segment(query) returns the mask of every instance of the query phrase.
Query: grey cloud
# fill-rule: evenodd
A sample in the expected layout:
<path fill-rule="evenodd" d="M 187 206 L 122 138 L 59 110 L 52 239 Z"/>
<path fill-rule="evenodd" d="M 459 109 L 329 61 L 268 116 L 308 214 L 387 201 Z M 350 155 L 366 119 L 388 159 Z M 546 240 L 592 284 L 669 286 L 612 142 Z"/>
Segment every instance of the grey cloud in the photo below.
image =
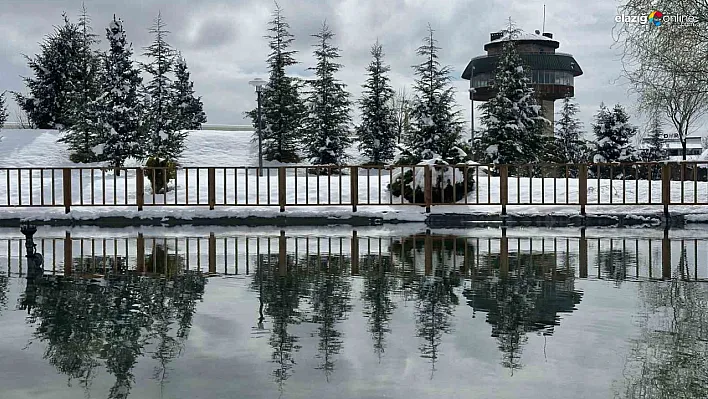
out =
<path fill-rule="evenodd" d="M 336 35 L 335 43 L 341 50 L 343 69 L 339 75 L 356 99 L 360 94 L 371 46 L 378 37 L 384 47 L 387 62 L 392 66 L 392 82 L 399 88 L 405 85 L 410 90 L 414 77 L 411 66 L 420 62 L 415 52 L 425 35 L 428 22 L 434 28 L 441 48 L 441 63 L 452 66 L 456 79 L 472 57 L 482 54 L 490 33 L 503 27 L 511 16 L 523 30 L 541 29 L 544 1 L 498 0 L 461 0 L 413 2 L 402 0 L 381 1 L 377 0 L 279 0 L 280 4 L 295 36 L 294 48 L 299 51 L 297 58 L 301 64 L 291 69 L 292 73 L 311 76 L 313 35 L 325 19 Z M 128 38 L 132 41 L 138 60 L 151 39 L 148 29 L 157 13 L 161 12 L 171 34 L 168 41 L 187 58 L 198 94 L 202 96 L 210 123 L 247 124 L 242 113 L 252 106 L 254 95 L 247 81 L 256 76 L 267 77 L 266 59 L 268 51 L 265 35 L 274 3 L 270 1 L 180 0 L 95 0 L 86 2 L 96 33 L 102 36 L 114 13 L 124 20 Z M 573 53 L 585 72 L 576 82 L 576 96 L 581 106 L 581 118 L 588 129 L 593 114 L 601 101 L 631 105 L 625 86 L 611 82 L 620 75 L 621 63 L 611 46 L 616 4 L 612 1 L 592 2 L 574 0 L 546 5 L 546 30 L 553 32 L 561 43 L 560 51 Z M 0 34 L 6 40 L 0 41 L 0 90 L 23 90 L 20 76 L 29 74 L 21 53 L 33 54 L 38 51 L 38 44 L 60 21 L 64 10 L 75 20 L 81 5 L 80 0 L 4 0 Z M 462 115 L 469 119 L 468 81 L 454 81 Z"/>

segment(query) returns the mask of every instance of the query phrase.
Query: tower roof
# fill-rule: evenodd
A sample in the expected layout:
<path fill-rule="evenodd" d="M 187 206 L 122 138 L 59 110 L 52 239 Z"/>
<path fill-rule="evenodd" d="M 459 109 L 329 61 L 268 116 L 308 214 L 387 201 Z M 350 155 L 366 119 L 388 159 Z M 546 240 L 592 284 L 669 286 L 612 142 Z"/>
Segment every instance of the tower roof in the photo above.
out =
<path fill-rule="evenodd" d="M 544 32 L 532 33 L 521 32 L 514 35 L 510 36 L 508 32 L 501 31 L 501 32 L 490 33 L 490 42 L 484 45 L 485 52 L 491 47 L 495 47 L 503 45 L 503 43 L 510 41 L 519 42 L 530 42 L 551 48 L 556 49 L 559 47 L 559 42 L 553 39 L 551 33 Z"/>

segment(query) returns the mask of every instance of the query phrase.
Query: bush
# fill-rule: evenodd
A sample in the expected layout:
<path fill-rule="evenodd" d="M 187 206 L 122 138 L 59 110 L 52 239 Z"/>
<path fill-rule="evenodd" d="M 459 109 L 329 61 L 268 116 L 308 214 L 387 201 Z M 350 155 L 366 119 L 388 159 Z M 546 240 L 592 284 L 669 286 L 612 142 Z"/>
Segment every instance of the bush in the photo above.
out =
<path fill-rule="evenodd" d="M 408 167 L 404 167 L 394 174 L 393 181 L 388 187 L 393 196 L 402 197 L 410 203 L 424 203 L 425 165 L 430 165 L 432 177 L 432 203 L 454 203 L 461 200 L 465 197 L 465 190 L 468 194 L 475 190 L 475 182 L 473 177 L 475 173 L 475 168 L 467 168 L 467 174 L 465 178 L 465 169 L 461 166 L 452 166 L 442 159 L 437 158 L 420 162 L 415 169 Z"/>
<path fill-rule="evenodd" d="M 168 183 L 172 180 L 176 178 L 176 170 L 178 165 L 174 162 L 166 159 L 161 159 L 157 157 L 149 157 L 145 166 L 150 169 L 144 170 L 144 174 L 151 183 L 151 186 L 154 193 L 161 194 L 166 193 Z"/>

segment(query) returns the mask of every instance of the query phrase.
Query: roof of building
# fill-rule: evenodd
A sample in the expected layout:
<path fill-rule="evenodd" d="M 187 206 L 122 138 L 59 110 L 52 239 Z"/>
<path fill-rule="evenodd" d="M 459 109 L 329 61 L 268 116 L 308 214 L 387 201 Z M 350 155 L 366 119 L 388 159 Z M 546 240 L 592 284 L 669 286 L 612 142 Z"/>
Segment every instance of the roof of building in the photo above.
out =
<path fill-rule="evenodd" d="M 532 53 L 523 53 L 519 55 L 525 63 L 533 70 L 552 70 L 572 72 L 575 77 L 583 74 L 582 69 L 572 55 L 561 53 L 550 53 L 546 54 Z M 462 74 L 462 78 L 469 80 L 472 76 L 472 68 L 474 68 L 474 75 L 485 73 L 493 73 L 496 68 L 498 56 L 480 56 L 472 59 L 467 66 Z"/>

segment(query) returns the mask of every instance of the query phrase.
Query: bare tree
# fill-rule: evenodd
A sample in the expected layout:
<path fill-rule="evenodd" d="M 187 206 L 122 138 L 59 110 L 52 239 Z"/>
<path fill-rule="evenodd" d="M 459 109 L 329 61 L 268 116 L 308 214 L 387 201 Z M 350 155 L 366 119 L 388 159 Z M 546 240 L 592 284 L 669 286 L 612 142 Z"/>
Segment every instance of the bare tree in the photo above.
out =
<path fill-rule="evenodd" d="M 410 93 L 406 92 L 405 85 L 401 90 L 400 89 L 392 99 L 392 107 L 395 113 L 395 125 L 397 136 L 397 143 L 400 144 L 402 138 L 407 134 L 409 126 L 409 113 L 411 101 Z"/>
<path fill-rule="evenodd" d="M 702 87 L 698 79 L 704 79 L 693 74 L 679 75 L 666 71 L 662 74 L 653 73 L 652 78 L 645 82 L 641 88 L 636 88 L 640 99 L 640 109 L 650 116 L 660 114 L 670 121 L 675 128 L 682 146 L 682 159 L 686 160 L 687 147 L 686 138 L 698 128 L 696 124 L 708 111 L 708 90 Z M 637 82 L 643 80 L 638 78 Z"/>
<path fill-rule="evenodd" d="M 682 145 L 683 160 L 686 160 L 686 138 L 695 128 L 708 109 L 708 16 L 708 0 L 668 0 L 662 3 L 661 11 L 663 15 L 662 20 L 648 21 L 647 10 L 654 10 L 654 2 L 650 0 L 624 0 L 619 9 L 618 21 L 613 31 L 616 44 L 622 51 L 623 75 L 631 85 L 631 91 L 639 96 L 639 109 L 651 118 L 658 113 L 664 116 L 675 128 Z M 641 16 L 636 20 L 624 20 L 630 16 Z"/>
<path fill-rule="evenodd" d="M 29 118 L 26 112 L 20 107 L 16 106 L 15 110 L 15 114 L 17 119 L 18 127 L 20 129 L 34 129 L 35 126 Z"/>

